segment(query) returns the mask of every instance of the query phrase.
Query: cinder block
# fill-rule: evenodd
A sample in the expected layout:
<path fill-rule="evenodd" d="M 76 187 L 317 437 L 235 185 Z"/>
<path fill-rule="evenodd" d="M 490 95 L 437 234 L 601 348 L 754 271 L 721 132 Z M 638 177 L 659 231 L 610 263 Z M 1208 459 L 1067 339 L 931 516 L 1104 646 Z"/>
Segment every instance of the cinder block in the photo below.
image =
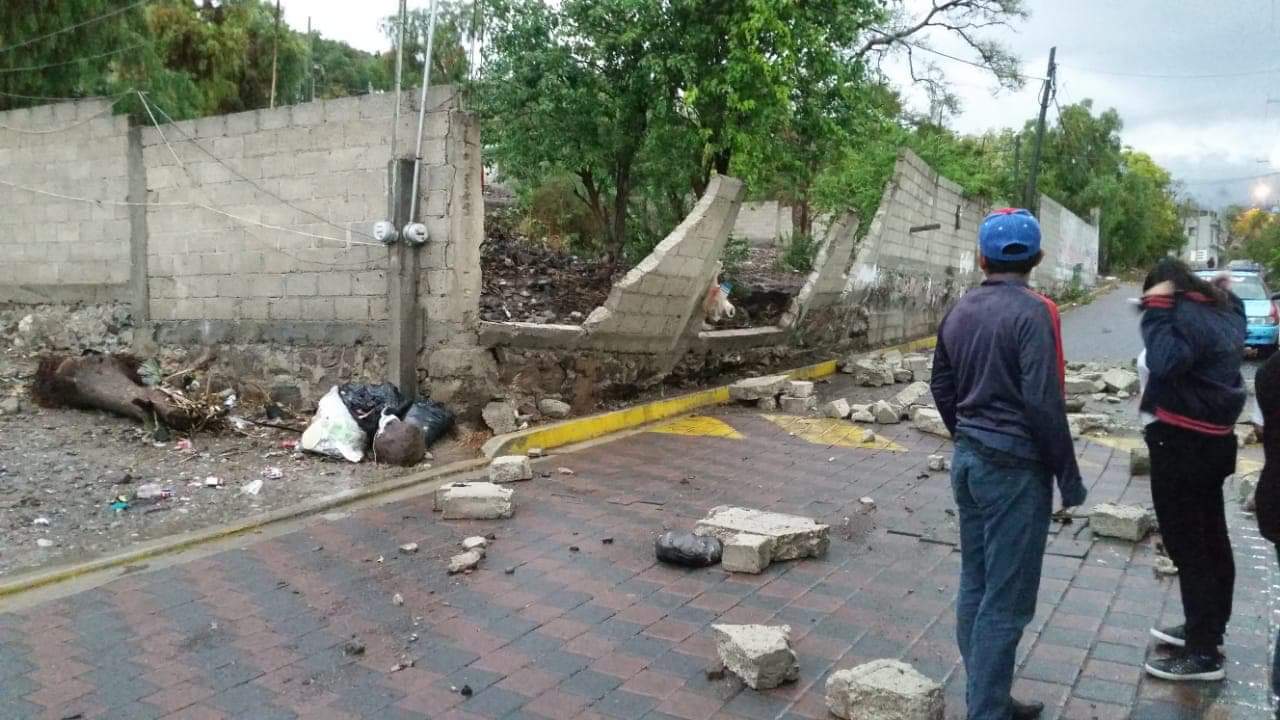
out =
<path fill-rule="evenodd" d="M 369 320 L 369 306 L 368 299 L 364 297 L 338 297 L 333 299 L 334 305 L 334 318 L 341 320 Z"/>
<path fill-rule="evenodd" d="M 317 294 L 327 296 L 345 296 L 352 293 L 352 278 L 346 271 L 329 271 L 316 274 L 317 280 Z"/>
<path fill-rule="evenodd" d="M 318 275 L 314 273 L 293 273 L 284 276 L 284 292 L 286 296 L 312 296 L 318 294 Z"/>
<path fill-rule="evenodd" d="M 268 301 L 268 314 L 270 319 L 281 320 L 289 320 L 300 319 L 302 316 L 302 308 L 303 298 L 291 297 L 289 298 L 273 299 Z"/>

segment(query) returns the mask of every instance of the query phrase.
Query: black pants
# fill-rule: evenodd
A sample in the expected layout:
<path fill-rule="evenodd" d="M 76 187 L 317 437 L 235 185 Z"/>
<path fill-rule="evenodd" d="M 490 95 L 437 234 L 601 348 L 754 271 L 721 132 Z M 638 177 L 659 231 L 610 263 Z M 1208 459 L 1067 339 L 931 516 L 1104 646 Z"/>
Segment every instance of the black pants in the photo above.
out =
<path fill-rule="evenodd" d="M 1187 650 L 1213 656 L 1222 642 L 1231 612 L 1235 569 L 1226 521 L 1223 488 L 1226 477 L 1234 472 L 1237 452 L 1236 436 L 1210 436 L 1156 422 L 1148 426 L 1145 435 L 1151 458 L 1151 490 L 1164 547 L 1177 567 L 1186 625 Z"/>

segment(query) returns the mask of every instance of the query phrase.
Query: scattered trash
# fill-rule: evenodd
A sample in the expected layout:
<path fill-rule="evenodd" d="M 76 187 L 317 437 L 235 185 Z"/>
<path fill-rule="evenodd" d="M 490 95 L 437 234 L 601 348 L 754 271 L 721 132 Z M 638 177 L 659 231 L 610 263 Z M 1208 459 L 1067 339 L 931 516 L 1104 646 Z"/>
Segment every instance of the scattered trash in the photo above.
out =
<path fill-rule="evenodd" d="M 464 684 L 459 691 L 462 696 L 467 697 L 471 697 L 473 694 L 473 690 L 469 684 Z"/>
<path fill-rule="evenodd" d="M 384 408 L 373 443 L 373 455 L 375 462 L 406 467 L 411 467 L 422 461 L 426 452 L 426 445 L 423 434 L 419 428 L 396 417 L 390 408 Z"/>
<path fill-rule="evenodd" d="M 255 479 L 241 488 L 240 493 L 255 496 L 259 494 L 264 485 L 264 481 L 261 479 Z"/>
<path fill-rule="evenodd" d="M 614 537 L 606 537 L 601 539 L 602 544 L 609 545 L 614 543 Z"/>
<path fill-rule="evenodd" d="M 402 416 L 411 404 L 394 384 L 387 382 L 379 384 L 346 383 L 336 387 L 340 399 L 366 436 L 371 437 L 375 435 L 384 412 L 388 410 L 397 417 Z"/>
<path fill-rule="evenodd" d="M 304 451 L 345 459 L 356 464 L 363 460 L 368 434 L 357 421 L 342 399 L 338 385 L 334 386 L 320 399 L 315 417 L 302 435 L 301 446 Z M 375 432 L 377 421 L 375 417 L 373 427 Z"/>
<path fill-rule="evenodd" d="M 691 532 L 671 530 L 658 537 L 655 543 L 655 551 L 657 559 L 662 562 L 688 567 L 706 567 L 720 563 L 723 548 L 721 541 L 714 537 L 697 535 Z"/>
<path fill-rule="evenodd" d="M 282 440 L 280 444 L 281 447 L 286 450 L 293 451 L 297 450 L 300 440 L 291 438 Z"/>
<path fill-rule="evenodd" d="M 109 507 L 115 512 L 119 513 L 129 509 L 129 502 L 121 497 L 112 502 Z"/>
<path fill-rule="evenodd" d="M 455 414 L 439 402 L 428 400 L 420 400 L 413 403 L 405 413 L 403 418 L 405 422 L 415 426 L 423 431 L 425 446 L 429 447 L 447 432 L 455 423 Z"/>
<path fill-rule="evenodd" d="M 148 483 L 138 487 L 134 494 L 134 499 L 143 500 L 156 501 L 172 497 L 173 493 L 157 483 Z"/>
<path fill-rule="evenodd" d="M 405 602 L 403 596 L 399 593 L 394 593 L 392 600 L 392 604 L 396 606 L 403 606 Z"/>
<path fill-rule="evenodd" d="M 417 543 L 407 543 L 399 546 L 399 550 L 401 553 L 410 554 L 418 552 L 419 547 Z"/>
<path fill-rule="evenodd" d="M 282 479 L 284 475 L 282 469 L 278 467 L 268 467 L 262 471 L 262 476 L 267 479 L 272 480 L 277 480 Z"/>

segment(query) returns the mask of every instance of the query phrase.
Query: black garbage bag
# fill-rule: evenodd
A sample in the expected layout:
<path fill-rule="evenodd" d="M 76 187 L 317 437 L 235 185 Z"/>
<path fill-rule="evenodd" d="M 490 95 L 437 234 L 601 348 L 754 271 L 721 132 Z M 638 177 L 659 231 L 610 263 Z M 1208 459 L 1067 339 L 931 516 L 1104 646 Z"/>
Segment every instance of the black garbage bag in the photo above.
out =
<path fill-rule="evenodd" d="M 424 435 L 426 446 L 429 447 L 447 432 L 453 425 L 455 421 L 455 414 L 441 403 L 429 400 L 418 400 L 411 405 L 403 416 L 404 421 L 421 429 Z"/>
<path fill-rule="evenodd" d="M 384 409 L 388 409 L 398 417 L 402 417 L 411 403 L 394 384 L 388 382 L 379 384 L 346 383 L 338 387 L 339 395 L 348 410 L 369 439 L 373 438 L 378 431 L 379 421 Z"/>
<path fill-rule="evenodd" d="M 667 531 L 657 538 L 655 545 L 656 556 L 659 561 L 688 567 L 705 567 L 719 563 L 722 555 L 722 542 L 713 536 L 700 536 L 688 531 Z"/>

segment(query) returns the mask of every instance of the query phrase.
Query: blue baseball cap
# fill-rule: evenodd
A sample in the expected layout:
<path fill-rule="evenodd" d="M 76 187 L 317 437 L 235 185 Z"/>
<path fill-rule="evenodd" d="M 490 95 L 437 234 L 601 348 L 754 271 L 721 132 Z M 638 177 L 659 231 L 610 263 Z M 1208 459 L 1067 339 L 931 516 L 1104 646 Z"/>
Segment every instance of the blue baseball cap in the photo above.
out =
<path fill-rule="evenodd" d="M 1041 232 L 1038 220 L 1026 209 L 1006 208 L 991 212 L 983 221 L 979 229 L 979 246 L 982 256 L 994 261 L 1022 261 L 1033 257 L 1041 250 Z"/>

